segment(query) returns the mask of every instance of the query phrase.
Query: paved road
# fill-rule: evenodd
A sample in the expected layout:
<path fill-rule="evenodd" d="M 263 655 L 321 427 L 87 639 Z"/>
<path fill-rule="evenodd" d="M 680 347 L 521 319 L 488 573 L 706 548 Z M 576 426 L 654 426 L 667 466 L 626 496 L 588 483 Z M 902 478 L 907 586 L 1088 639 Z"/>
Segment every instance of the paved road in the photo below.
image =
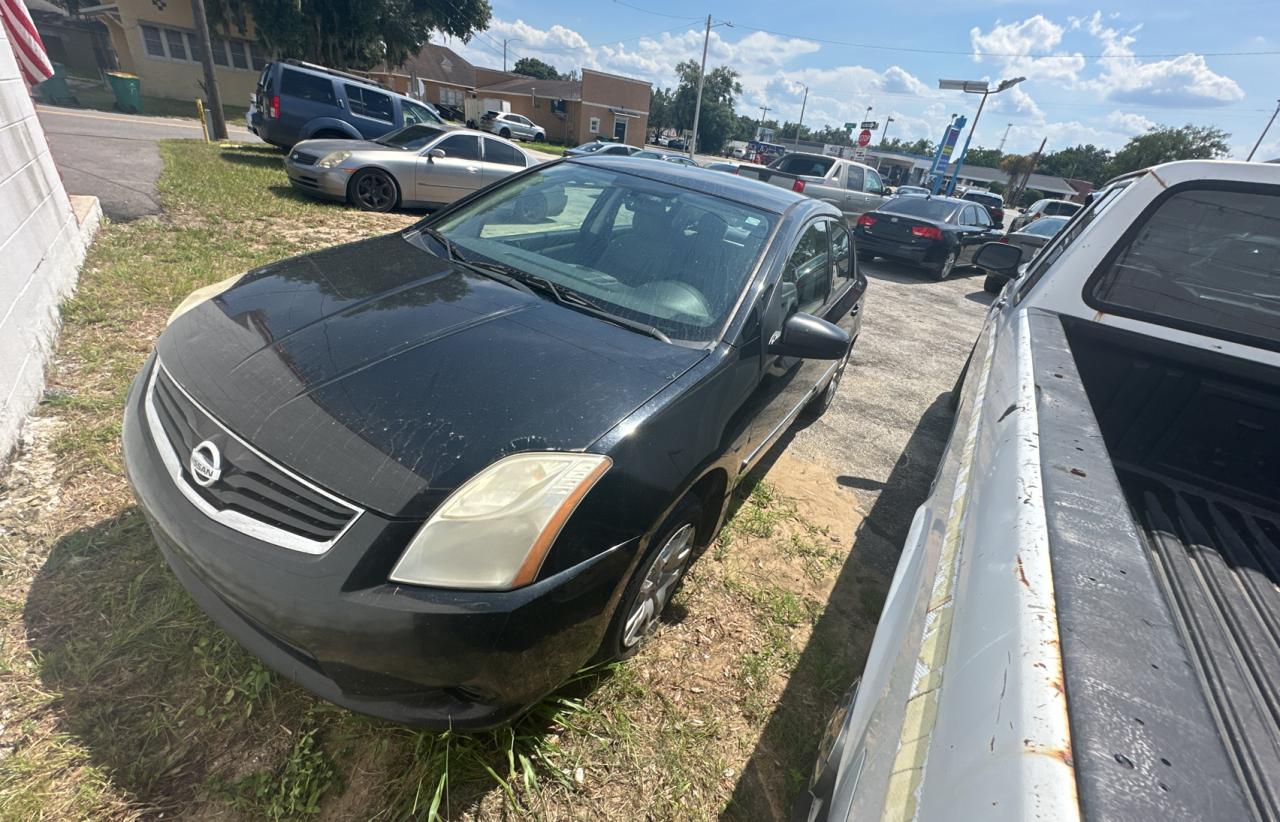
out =
<path fill-rule="evenodd" d="M 126 221 L 160 212 L 155 195 L 155 184 L 163 167 L 155 141 L 162 139 L 202 139 L 202 131 L 197 121 L 174 118 L 150 117 L 38 105 L 37 112 L 68 193 L 94 195 L 99 198 L 104 213 L 113 220 Z M 242 127 L 229 126 L 230 139 L 256 141 L 256 137 Z"/>

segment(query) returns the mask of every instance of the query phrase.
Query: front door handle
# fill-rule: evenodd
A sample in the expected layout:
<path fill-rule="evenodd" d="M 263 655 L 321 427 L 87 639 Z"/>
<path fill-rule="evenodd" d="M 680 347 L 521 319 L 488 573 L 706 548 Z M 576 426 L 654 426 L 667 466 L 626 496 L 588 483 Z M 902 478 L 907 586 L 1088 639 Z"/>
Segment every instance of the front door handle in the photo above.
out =
<path fill-rule="evenodd" d="M 469 173 L 476 173 L 479 171 L 479 167 L 475 166 L 467 166 L 465 170 Z"/>

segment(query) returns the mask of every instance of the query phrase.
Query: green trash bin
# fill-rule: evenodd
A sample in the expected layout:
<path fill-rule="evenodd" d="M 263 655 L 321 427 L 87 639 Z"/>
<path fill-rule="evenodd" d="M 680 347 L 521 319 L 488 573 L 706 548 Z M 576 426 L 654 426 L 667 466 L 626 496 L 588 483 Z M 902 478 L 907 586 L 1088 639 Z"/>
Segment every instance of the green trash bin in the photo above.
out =
<path fill-rule="evenodd" d="M 142 113 L 143 109 L 140 91 L 140 82 L 136 75 L 123 72 L 114 71 L 107 73 L 108 82 L 115 98 L 115 108 L 126 113 Z"/>
<path fill-rule="evenodd" d="M 72 93 L 67 82 L 65 68 L 62 64 L 52 63 L 54 75 L 49 79 L 39 84 L 36 88 L 40 98 L 44 102 L 57 105 L 78 104 Z"/>

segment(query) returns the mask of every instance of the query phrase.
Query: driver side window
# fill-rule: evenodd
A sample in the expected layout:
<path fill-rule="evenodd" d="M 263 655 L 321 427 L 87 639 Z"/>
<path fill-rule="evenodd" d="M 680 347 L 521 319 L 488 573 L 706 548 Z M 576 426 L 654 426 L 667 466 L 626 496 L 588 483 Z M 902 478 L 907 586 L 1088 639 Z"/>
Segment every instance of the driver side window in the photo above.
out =
<path fill-rule="evenodd" d="M 829 261 L 827 221 L 819 221 L 806 228 L 783 269 L 782 283 L 795 285 L 795 299 L 792 306 L 786 306 L 786 316 L 798 312 L 812 313 L 821 307 L 827 300 L 830 294 L 831 280 Z"/>
<path fill-rule="evenodd" d="M 480 161 L 480 147 L 478 138 L 472 135 L 460 135 L 451 136 L 436 144 L 434 148 L 444 149 L 447 159 L 452 159 Z"/>

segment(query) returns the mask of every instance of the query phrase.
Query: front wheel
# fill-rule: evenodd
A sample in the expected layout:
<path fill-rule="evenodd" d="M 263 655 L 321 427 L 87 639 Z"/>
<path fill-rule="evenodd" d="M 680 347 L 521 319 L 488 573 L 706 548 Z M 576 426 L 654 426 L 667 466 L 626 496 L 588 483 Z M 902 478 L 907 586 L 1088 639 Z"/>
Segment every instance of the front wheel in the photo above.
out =
<path fill-rule="evenodd" d="M 947 254 L 943 261 L 934 271 L 936 279 L 940 281 L 945 280 L 950 276 L 955 266 L 958 256 L 958 250 L 952 249 Z"/>
<path fill-rule="evenodd" d="M 353 204 L 362 210 L 377 212 L 386 212 L 395 207 L 398 201 L 398 191 L 394 181 L 387 173 L 379 169 L 363 169 L 354 176 L 349 186 L 349 196 Z"/>
<path fill-rule="evenodd" d="M 692 562 L 697 547 L 702 511 L 698 501 L 686 497 L 667 518 L 657 532 L 650 551 L 640 563 L 620 600 L 611 625 L 600 650 L 601 659 L 623 659 L 634 655 L 642 644 L 656 628 L 662 615 Z"/>

